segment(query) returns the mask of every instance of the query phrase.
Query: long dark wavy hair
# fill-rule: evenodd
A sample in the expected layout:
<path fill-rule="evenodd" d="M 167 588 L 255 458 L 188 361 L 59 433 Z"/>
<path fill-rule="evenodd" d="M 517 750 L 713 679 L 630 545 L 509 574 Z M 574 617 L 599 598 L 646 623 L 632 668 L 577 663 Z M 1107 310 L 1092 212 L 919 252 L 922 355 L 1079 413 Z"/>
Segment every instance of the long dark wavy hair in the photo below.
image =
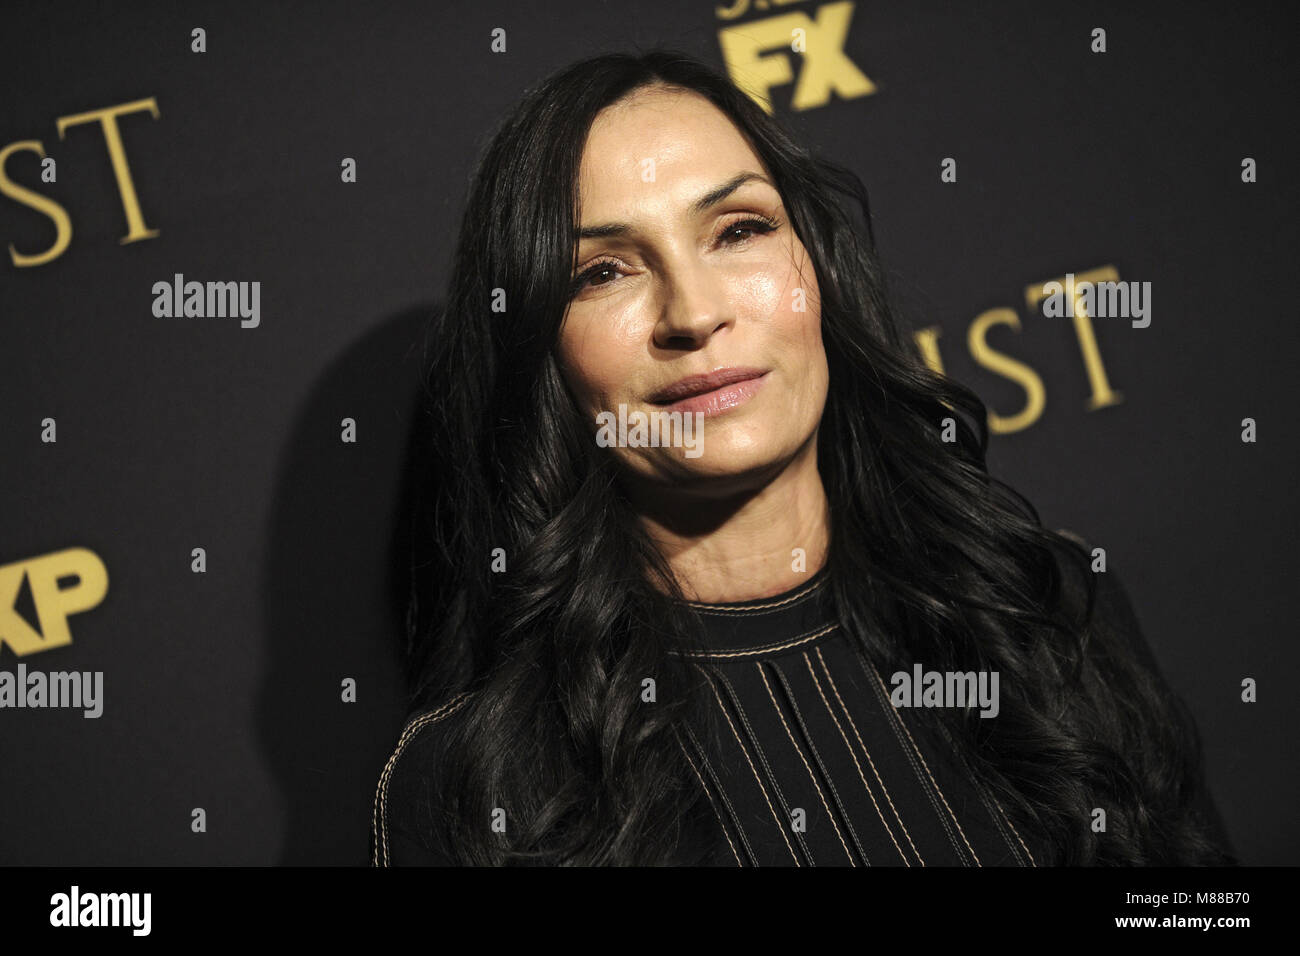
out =
<path fill-rule="evenodd" d="M 602 55 L 565 68 L 530 90 L 495 133 L 481 158 L 464 213 L 447 299 L 428 329 L 425 391 L 430 465 L 415 532 L 429 544 L 414 569 L 407 647 L 414 711 L 458 700 L 457 718 L 439 725 L 439 764 L 428 780 L 442 824 L 431 835 L 448 858 L 467 864 L 692 864 L 711 851 L 706 804 L 682 742 L 685 721 L 709 727 L 697 673 L 675 652 L 700 646 L 700 621 L 623 496 L 612 453 L 598 447 L 562 376 L 555 352 L 577 254 L 577 177 L 586 136 L 597 112 L 643 86 L 661 84 L 697 92 L 731 118 L 768 169 L 817 272 L 830 387 L 819 436 L 819 469 L 832 511 L 828 577 L 846 629 L 878 666 L 909 671 L 914 660 L 941 671 L 997 670 L 1006 689 L 998 719 L 980 720 L 975 709 L 921 708 L 913 713 L 923 735 L 952 740 L 978 783 L 992 791 L 1021 833 L 1035 833 L 1060 864 L 1193 864 L 1225 861 L 1193 807 L 1200 783 L 1199 742 L 1190 714 L 1119 632 L 1089 626 L 1098 590 L 1084 549 L 1043 528 L 1032 504 L 988 474 L 986 408 L 972 391 L 930 370 L 892 312 L 872 238 L 866 191 L 854 173 L 799 146 L 781 126 L 719 72 L 681 53 Z M 1107 833 L 1091 832 L 1095 807 L 1107 808 Z M 659 685 L 657 704 L 640 699 L 646 676 Z M 506 835 L 486 824 L 497 807 L 506 810 Z M 955 444 L 939 437 L 946 418 L 958 424 Z"/>

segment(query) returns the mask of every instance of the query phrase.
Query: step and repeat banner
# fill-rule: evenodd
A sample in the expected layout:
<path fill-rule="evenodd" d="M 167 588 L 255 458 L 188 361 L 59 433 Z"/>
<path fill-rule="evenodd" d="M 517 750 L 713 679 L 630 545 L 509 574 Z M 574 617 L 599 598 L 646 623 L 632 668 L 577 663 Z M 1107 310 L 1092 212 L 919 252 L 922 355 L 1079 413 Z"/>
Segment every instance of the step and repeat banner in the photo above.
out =
<path fill-rule="evenodd" d="M 1297 252 L 1293 40 L 1286 10 L 1215 5 L 866 3 L 861 0 L 709 0 L 151 5 L 10 3 L 0 35 L 0 808 L 0 864 L 367 864 L 374 787 L 405 716 L 399 657 L 408 581 L 403 537 L 421 336 L 443 293 L 468 181 L 485 139 L 519 96 L 556 68 L 596 53 L 672 46 L 721 68 L 809 145 L 860 174 L 869 192 L 875 238 L 899 304 L 929 364 L 974 389 L 990 407 L 990 469 L 1032 500 L 1047 527 L 1070 529 L 1101 548 L 1131 594 L 1147 640 L 1202 728 L 1209 782 L 1244 863 L 1297 863 L 1294 634 L 1297 321 L 1291 294 Z"/>

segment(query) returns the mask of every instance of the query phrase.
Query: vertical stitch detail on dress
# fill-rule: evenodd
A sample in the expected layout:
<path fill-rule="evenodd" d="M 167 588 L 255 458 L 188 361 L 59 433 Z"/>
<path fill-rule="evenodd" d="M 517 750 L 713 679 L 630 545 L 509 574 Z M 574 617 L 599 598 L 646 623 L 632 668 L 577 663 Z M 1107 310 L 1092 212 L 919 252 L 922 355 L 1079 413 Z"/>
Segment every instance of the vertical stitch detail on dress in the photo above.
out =
<path fill-rule="evenodd" d="M 777 662 L 771 661 L 770 666 L 782 687 L 792 711 L 795 720 L 810 750 L 813 760 L 825 781 L 830 792 L 832 801 L 839 812 L 853 844 L 865 865 L 872 866 L 869 857 L 856 832 L 852 819 L 840 796 L 829 768 L 821 756 L 811 731 L 799 705 L 791 683 Z"/>
<path fill-rule="evenodd" d="M 840 694 L 822 654 L 820 648 L 816 648 L 817 655 L 828 682 L 870 766 L 899 825 L 903 831 L 913 852 L 922 866 L 926 865 L 911 837 L 910 832 L 898 812 L 887 787 L 877 769 L 858 728 L 846 703 Z"/>
<path fill-rule="evenodd" d="M 759 862 L 745 831 L 741 821 L 706 753 L 691 728 L 688 724 L 685 729 L 694 747 L 709 778 L 712 782 L 737 832 L 737 835 L 753 866 L 758 866 Z"/>
<path fill-rule="evenodd" d="M 708 787 L 682 741 L 679 735 L 675 734 L 678 744 L 696 776 L 718 820 L 724 836 L 735 858 L 738 867 L 744 867 L 739 855 L 727 830 L 726 825 Z"/>
<path fill-rule="evenodd" d="M 785 832 L 785 826 L 772 804 L 762 780 L 723 703 L 719 694 L 708 673 L 705 671 L 705 677 L 708 681 L 721 710 L 752 772 L 782 837 L 791 853 L 796 865 L 801 866 L 801 862 Z M 760 746 L 758 753 L 765 770 L 777 790 L 778 798 L 784 805 L 784 798 L 765 758 Z M 728 684 L 728 692 L 738 710 L 743 722 L 747 722 L 734 692 Z M 811 855 L 806 845 L 802 846 L 811 862 Z M 725 682 L 725 677 L 720 674 L 716 675 Z M 697 664 L 697 668 L 704 672 L 704 668 Z M 801 837 L 796 832 L 796 838 Z M 755 737 L 754 743 L 758 744 Z"/>
<path fill-rule="evenodd" d="M 1026 865 L 1024 858 L 1011 839 L 1004 817 L 1000 818 L 999 811 L 995 811 L 990 802 L 990 795 L 986 794 L 982 785 L 972 778 L 971 783 L 985 809 L 1003 841 L 1010 851 L 1017 865 L 1022 867 Z"/>
<path fill-rule="evenodd" d="M 763 668 L 762 662 L 754 661 L 773 706 L 791 742 L 804 765 L 811 779 L 831 823 L 851 864 L 856 866 L 856 862 L 841 833 L 814 773 L 791 731 L 780 708 Z"/>
<path fill-rule="evenodd" d="M 824 705 L 852 758 L 860 779 L 889 837 L 906 865 L 911 866 L 910 862 L 899 844 L 880 807 L 872 790 L 861 769 L 860 763 L 850 741 L 829 702 L 813 667 L 809 656 L 805 651 L 802 656 Z"/>
<path fill-rule="evenodd" d="M 973 772 L 968 761 L 959 752 L 947 729 L 940 727 L 941 731 L 953 755 L 959 762 L 963 771 L 968 774 L 972 787 L 978 796 L 1003 840 L 1018 865 L 1025 866 L 1024 858 L 1012 842 L 1008 832 L 1008 826 L 1033 864 L 1033 857 L 992 793 L 987 791 L 985 787 Z M 997 808 L 990 804 L 990 798 Z"/>
<path fill-rule="evenodd" d="M 990 796 L 1006 823 L 1011 829 L 1020 843 L 1026 854 L 1029 858 L 1031 865 L 1037 869 L 1038 865 L 1032 853 L 1010 819 L 1001 806 L 995 795 L 990 794 Z"/>
<path fill-rule="evenodd" d="M 924 757 L 901 716 L 895 713 L 902 727 L 923 765 L 935 788 L 952 818 L 968 849 L 974 858 L 978 866 L 983 866 L 961 827 L 960 823 L 934 778 Z M 872 669 L 883 693 L 886 686 L 872 665 Z"/>
<path fill-rule="evenodd" d="M 867 686 L 895 737 L 901 750 L 931 806 L 957 858 L 963 866 L 971 866 L 971 861 L 960 845 L 951 825 L 939 803 L 933 782 L 923 773 L 914 750 L 903 737 L 901 722 L 886 693 L 879 688 L 873 678 L 874 667 L 869 671 L 865 657 L 860 650 L 855 650 L 855 656 L 866 678 Z"/>
<path fill-rule="evenodd" d="M 749 743 L 758 757 L 758 762 L 776 794 L 776 803 L 781 805 L 781 811 L 789 816 L 790 804 L 781 788 L 781 784 L 772 771 L 772 766 L 763 750 L 763 745 L 754 731 L 754 726 L 749 721 L 749 714 L 745 714 L 745 705 L 741 704 L 740 697 L 722 670 L 715 670 L 712 674 L 722 686 L 727 698 L 745 730 L 745 736 L 749 736 Z M 772 818 L 776 823 L 776 827 L 794 859 L 794 865 L 799 866 L 803 865 L 793 847 L 791 847 L 785 827 L 769 799 L 766 808 L 772 810 Z M 803 857 L 810 866 L 814 866 L 813 853 L 800 831 L 795 831 L 794 836 L 803 852 Z M 763 790 L 763 781 L 759 780 L 759 791 L 763 791 L 763 799 L 767 801 L 767 792 Z M 741 753 L 745 752 L 744 744 L 741 744 Z M 732 734 L 736 734 L 736 728 L 732 726 Z M 756 770 L 753 776 L 758 780 L 758 774 Z M 727 718 L 727 711 L 723 710 L 723 715 Z M 750 762 L 750 770 L 755 766 Z M 746 761 L 750 754 L 745 753 Z M 732 723 L 729 716 L 728 723 Z"/>

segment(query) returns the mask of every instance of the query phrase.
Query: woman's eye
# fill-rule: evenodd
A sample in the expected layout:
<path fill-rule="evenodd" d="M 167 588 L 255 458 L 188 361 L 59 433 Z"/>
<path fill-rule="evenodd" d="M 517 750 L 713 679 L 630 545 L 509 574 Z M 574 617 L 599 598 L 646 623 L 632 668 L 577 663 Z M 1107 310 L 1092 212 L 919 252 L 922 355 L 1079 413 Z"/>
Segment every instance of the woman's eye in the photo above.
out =
<path fill-rule="evenodd" d="M 617 267 L 614 263 L 608 262 L 594 264 L 573 278 L 571 295 L 576 295 L 587 288 L 602 285 L 610 284 L 618 274 Z M 597 277 L 609 277 L 600 279 Z"/>
<path fill-rule="evenodd" d="M 772 231 L 777 227 L 774 222 L 761 219 L 748 219 L 735 222 L 726 227 L 720 239 L 729 245 L 744 241 L 751 237 L 747 234 L 764 234 Z"/>
<path fill-rule="evenodd" d="M 748 240 L 752 234 L 767 234 L 780 227 L 780 221 L 763 218 L 749 218 L 732 223 L 724 228 L 717 241 L 724 245 L 738 245 Z M 606 261 L 593 264 L 574 278 L 571 290 L 571 298 L 587 289 L 610 284 L 619 277 L 618 263 Z"/>

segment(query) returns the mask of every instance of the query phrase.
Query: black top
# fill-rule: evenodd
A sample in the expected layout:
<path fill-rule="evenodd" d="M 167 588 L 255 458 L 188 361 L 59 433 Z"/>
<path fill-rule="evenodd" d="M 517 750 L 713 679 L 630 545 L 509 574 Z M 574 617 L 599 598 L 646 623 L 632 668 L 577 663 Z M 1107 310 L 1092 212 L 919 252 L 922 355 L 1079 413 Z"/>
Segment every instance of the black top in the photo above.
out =
<path fill-rule="evenodd" d="M 951 747 L 924 743 L 911 713 L 892 705 L 890 675 L 880 673 L 840 623 L 824 570 L 801 586 L 771 598 L 727 604 L 691 604 L 705 617 L 709 649 L 693 657 L 707 680 L 724 727 L 721 741 L 704 754 L 700 737 L 690 734 L 692 763 L 709 796 L 726 839 L 715 862 L 742 865 L 1031 866 L 1044 861 L 1045 852 L 1035 835 L 1017 832 L 993 796 L 974 786 Z"/>
<path fill-rule="evenodd" d="M 951 744 L 922 735 L 915 712 L 890 702 L 895 683 L 870 660 L 840 622 L 824 569 L 796 588 L 771 598 L 727 604 L 691 604 L 702 616 L 708 636 L 705 650 L 687 655 L 703 677 L 721 730 L 711 736 L 701 727 L 688 728 L 682 741 L 698 781 L 707 793 L 721 835 L 713 862 L 719 865 L 858 866 L 1054 866 L 1042 835 L 1015 828 L 993 795 L 977 785 Z M 375 798 L 374 865 L 447 865 L 419 836 L 420 820 L 428 820 L 427 776 L 432 773 L 438 725 L 454 716 L 468 697 L 464 694 L 409 720 L 383 772 Z M 1129 630 L 1144 657 L 1154 666 L 1120 583 L 1110 580 L 1099 583 L 1097 617 Z M 1219 820 L 1207 793 L 1201 805 L 1226 847 Z"/>

